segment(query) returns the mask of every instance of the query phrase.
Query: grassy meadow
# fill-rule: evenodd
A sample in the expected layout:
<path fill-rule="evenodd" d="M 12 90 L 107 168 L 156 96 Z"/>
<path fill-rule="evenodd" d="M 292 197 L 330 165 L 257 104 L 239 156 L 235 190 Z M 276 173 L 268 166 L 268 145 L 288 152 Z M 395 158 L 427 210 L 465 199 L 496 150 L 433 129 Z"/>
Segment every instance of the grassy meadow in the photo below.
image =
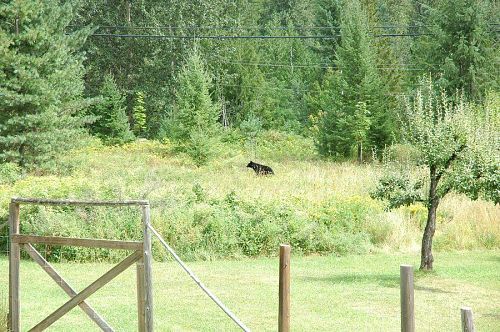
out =
<path fill-rule="evenodd" d="M 383 202 L 373 200 L 369 195 L 382 171 L 382 166 L 375 164 L 336 163 L 320 160 L 313 152 L 311 141 L 295 136 L 270 132 L 259 147 L 244 141 L 239 149 L 223 145 L 208 166 L 196 167 L 189 157 L 179 153 L 167 142 L 162 143 L 143 140 L 119 147 L 105 147 L 98 143 L 64 156 L 61 171 L 57 174 L 22 174 L 14 167 L 0 169 L 0 225 L 7 221 L 8 203 L 12 196 L 31 197 L 104 199 L 147 199 L 151 201 L 153 225 L 208 286 L 255 331 L 277 330 L 277 252 L 279 244 L 286 242 L 292 244 L 292 327 L 297 331 L 371 331 L 395 331 L 399 329 L 399 264 L 408 263 L 418 266 L 419 248 L 426 212 L 423 206 L 415 205 L 386 212 Z M 416 274 L 416 293 L 417 327 L 419 331 L 459 330 L 459 306 L 468 305 L 474 309 L 478 331 L 498 331 L 500 294 L 500 208 L 484 201 L 472 201 L 462 196 L 451 194 L 443 201 L 439 211 L 435 243 L 436 257 L 434 274 Z M 155 241 L 154 285 L 156 326 L 159 331 L 208 331 L 235 330 L 233 325 L 182 272 Z M 121 239 L 141 239 L 140 210 L 129 209 L 21 206 L 22 232 L 44 235 Z M 80 289 L 108 269 L 111 263 L 125 256 L 125 252 L 100 249 L 40 246 L 40 250 L 75 287 Z M 25 329 L 65 301 L 65 296 L 32 261 L 22 262 L 22 315 Z M 90 302 L 120 331 L 132 331 L 136 327 L 134 270 L 129 270 L 91 298 Z M 54 326 L 54 331 L 70 331 L 70 325 L 89 332 L 93 327 L 79 310 L 74 311 Z M 271 165 L 277 175 L 268 177 L 256 177 L 252 170 L 245 167 L 249 160 Z M 0 255 L 0 296 L 7 298 L 8 263 L 6 257 Z M 0 252 L 7 253 L 7 229 L 0 232 Z"/>
<path fill-rule="evenodd" d="M 369 255 L 323 256 L 291 256 L 291 326 L 293 331 L 399 331 L 399 265 L 404 262 L 418 266 L 418 256 L 409 254 L 373 254 Z M 477 331 L 496 332 L 500 324 L 500 263 L 500 251 L 473 251 L 469 252 L 437 253 L 437 270 L 431 274 L 416 273 L 415 280 L 416 331 L 460 331 L 460 307 L 465 305 L 473 308 Z M 202 261 L 190 263 L 191 268 L 252 331 L 277 331 L 278 258 L 258 258 L 256 259 Z M 239 331 L 234 324 L 189 278 L 175 262 L 155 262 L 153 266 L 155 325 L 156 331 Z M 67 300 L 67 296 L 34 262 L 24 261 L 21 268 L 21 290 L 23 331 L 28 329 Z M 88 302 L 118 331 L 136 331 L 136 315 L 135 270 L 131 268 L 91 297 Z M 77 289 L 81 289 L 111 267 L 110 263 L 95 264 L 54 263 L 55 268 Z M 51 327 L 50 331 L 94 331 L 98 330 L 80 309 L 74 309 Z M 7 274 L 0 274 L 0 292 L 7 292 Z M 5 258 L 0 258 L 0 270 L 5 271 L 8 263 Z"/>
<path fill-rule="evenodd" d="M 277 246 L 284 242 L 290 243 L 297 254 L 335 254 L 383 252 L 415 252 L 419 247 L 427 210 L 421 205 L 415 205 L 387 212 L 383 203 L 369 197 L 383 168 L 375 164 L 357 165 L 350 163 L 336 163 L 319 160 L 313 153 L 312 142 L 294 136 L 269 132 L 266 138 L 259 140 L 267 143 L 253 148 L 243 144 L 240 150 L 233 146 L 221 147 L 217 157 L 208 166 L 196 167 L 187 156 L 176 153 L 171 145 L 148 141 L 141 141 L 120 147 L 104 147 L 98 144 L 65 156 L 65 168 L 60 174 L 20 176 L 11 171 L 0 186 L 0 221 L 6 221 L 8 202 L 12 196 L 66 198 L 111 199 L 149 199 L 152 206 L 152 221 L 155 227 L 178 252 L 186 260 L 271 256 L 275 255 Z M 21 209 L 22 231 L 38 234 L 123 239 L 140 239 L 139 211 L 132 209 L 51 208 L 27 206 Z M 452 194 L 446 197 L 438 211 L 438 224 L 435 239 L 435 250 L 490 249 L 500 249 L 500 208 L 484 201 L 471 201 L 466 197 Z M 50 248 L 48 258 L 87 261 L 119 258 L 112 252 L 87 249 Z M 273 166 L 276 176 L 256 177 L 251 169 L 245 167 L 250 159 Z M 156 250 L 158 260 L 165 259 L 160 250 Z"/>

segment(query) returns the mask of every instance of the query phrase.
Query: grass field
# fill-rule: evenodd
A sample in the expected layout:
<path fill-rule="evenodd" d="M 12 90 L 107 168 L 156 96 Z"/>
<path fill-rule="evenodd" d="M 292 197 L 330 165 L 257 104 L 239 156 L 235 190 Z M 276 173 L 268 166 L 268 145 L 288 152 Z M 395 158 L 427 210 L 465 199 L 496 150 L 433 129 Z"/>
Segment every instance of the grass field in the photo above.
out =
<path fill-rule="evenodd" d="M 277 135 L 266 138 L 273 144 L 270 148 L 260 147 L 258 161 L 271 165 L 277 175 L 270 177 L 257 177 L 245 166 L 253 156 L 246 150 L 229 149 L 206 166 L 198 168 L 184 155 L 174 153 L 169 145 L 151 141 L 140 141 L 120 147 L 94 146 L 68 154 L 67 158 L 72 170 L 65 173 L 41 176 L 32 174 L 21 176 L 15 181 L 0 183 L 0 223 L 7 221 L 8 203 L 13 196 L 30 197 L 99 199 L 150 199 L 152 206 L 152 222 L 155 227 L 185 260 L 206 260 L 273 255 L 279 243 L 291 243 L 297 253 L 309 254 L 393 252 L 413 252 L 419 249 L 427 210 L 420 204 L 389 211 L 384 211 L 384 202 L 372 199 L 369 194 L 374 189 L 383 168 L 376 164 L 360 165 L 319 160 L 309 151 L 315 151 L 300 139 Z M 139 239 L 141 235 L 138 225 L 139 214 L 129 211 L 111 212 L 104 209 L 55 209 L 22 207 L 21 212 L 23 230 L 34 234 L 119 239 Z M 451 194 L 443 200 L 438 212 L 436 236 L 434 240 L 435 250 L 500 249 L 500 207 L 482 200 L 472 201 L 461 195 Z M 63 253 L 75 261 L 89 261 L 109 256 L 99 255 L 84 248 Z M 0 237 L 0 252 L 6 243 Z"/>
<path fill-rule="evenodd" d="M 418 256 L 405 254 L 374 254 L 368 255 L 292 257 L 291 265 L 292 277 L 292 308 L 291 323 L 293 331 L 399 331 L 399 265 L 406 263 L 418 265 Z M 460 307 L 464 305 L 473 307 L 477 332 L 500 331 L 500 251 L 472 251 L 435 254 L 438 263 L 435 272 L 428 274 L 416 273 L 415 285 L 416 325 L 417 331 L 460 331 Z M 277 327 L 278 258 L 253 259 L 194 262 L 190 265 L 203 281 L 254 331 L 275 331 Z M 173 262 L 156 262 L 153 267 L 154 277 L 155 326 L 157 331 L 238 331 L 233 324 Z M 22 261 L 21 290 L 23 331 L 32 326 L 67 300 L 66 296 L 40 268 L 30 261 Z M 130 269 L 90 298 L 90 302 L 117 331 L 136 331 L 134 268 Z M 111 267 L 110 263 L 54 263 L 55 267 L 79 290 Z M 50 331 L 90 331 L 97 330 L 79 309 L 75 309 L 52 327 Z M 3 256 L 0 260 L 0 293 L 7 294 L 7 280 L 8 262 Z"/>

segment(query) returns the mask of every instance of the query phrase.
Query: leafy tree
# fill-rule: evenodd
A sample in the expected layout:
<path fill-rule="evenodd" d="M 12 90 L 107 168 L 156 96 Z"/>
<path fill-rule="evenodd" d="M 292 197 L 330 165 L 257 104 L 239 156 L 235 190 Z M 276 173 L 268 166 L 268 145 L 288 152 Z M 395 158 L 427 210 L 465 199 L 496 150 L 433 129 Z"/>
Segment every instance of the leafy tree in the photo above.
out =
<path fill-rule="evenodd" d="M 422 23 L 429 27 L 428 34 L 418 39 L 414 52 L 417 63 L 429 72 L 433 73 L 437 87 L 445 90 L 448 95 L 452 95 L 458 90 L 463 90 L 466 97 L 474 99 L 482 99 L 488 89 L 498 89 L 499 85 L 498 56 L 498 45 L 495 45 L 495 33 L 488 24 L 487 16 L 493 5 L 490 1 L 478 0 L 442 0 L 422 8 L 424 19 Z"/>
<path fill-rule="evenodd" d="M 119 90 L 112 75 L 108 74 L 105 75 L 101 91 L 102 97 L 101 102 L 91 108 L 91 112 L 97 119 L 91 127 L 91 132 L 103 140 L 106 144 L 121 144 L 132 141 L 134 137 L 131 131 L 126 113 L 125 98 Z"/>
<path fill-rule="evenodd" d="M 147 127 L 146 126 L 146 111 L 144 99 L 144 94 L 139 91 L 136 95 L 135 103 L 132 111 L 133 115 L 133 131 L 136 136 L 143 136 L 146 132 Z"/>
<path fill-rule="evenodd" d="M 83 55 L 79 51 L 91 29 L 86 28 L 67 34 L 65 30 L 73 17 L 75 9 L 70 1 L 63 4 L 55 0 L 45 1 L 19 1 L 3 2 L 0 6 L 0 162 L 13 162 L 27 169 L 51 169 L 55 167 L 57 156 L 79 144 L 85 135 L 83 128 L 85 119 L 82 115 L 90 101 L 83 98 Z"/>
<path fill-rule="evenodd" d="M 414 146 L 420 156 L 419 165 L 428 174 L 421 178 L 412 176 L 408 173 L 389 173 L 382 177 L 372 196 L 387 200 L 391 209 L 417 202 L 424 203 L 428 211 L 426 224 L 422 241 L 420 270 L 429 270 L 433 268 L 432 242 L 436 227 L 437 209 L 442 199 L 451 191 L 465 194 L 474 200 L 481 196 L 500 204 L 500 183 L 499 154 L 500 150 L 498 128 L 500 121 L 498 98 L 495 103 L 486 104 L 483 110 L 475 110 L 460 98 L 451 103 L 445 94 L 436 95 L 434 86 L 429 81 L 424 88 L 418 91 L 412 104 L 408 103 L 405 114 L 406 120 L 403 125 L 406 140 Z"/>

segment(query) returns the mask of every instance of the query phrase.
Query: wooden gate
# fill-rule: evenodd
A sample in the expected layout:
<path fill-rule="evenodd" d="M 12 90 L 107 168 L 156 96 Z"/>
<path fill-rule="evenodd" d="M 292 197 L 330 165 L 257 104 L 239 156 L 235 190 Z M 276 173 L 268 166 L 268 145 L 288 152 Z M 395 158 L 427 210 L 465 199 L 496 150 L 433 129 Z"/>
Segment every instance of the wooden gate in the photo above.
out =
<path fill-rule="evenodd" d="M 13 332 L 21 332 L 19 287 L 20 283 L 20 254 L 21 248 L 25 250 L 33 260 L 41 266 L 48 274 L 71 298 L 65 303 L 28 331 L 43 331 L 72 309 L 79 306 L 89 318 L 93 321 L 104 331 L 115 331 L 85 300 L 130 266 L 136 262 L 137 276 L 138 330 L 142 332 L 153 332 L 153 311 L 151 273 L 151 234 L 149 226 L 150 222 L 150 209 L 148 201 L 135 200 L 127 201 L 92 201 L 35 199 L 27 198 L 12 198 L 9 208 L 9 233 L 10 243 L 9 266 L 9 329 Z M 142 210 L 143 234 L 143 241 L 123 241 L 99 239 L 89 239 L 28 235 L 20 233 L 20 204 L 63 205 L 108 206 L 116 207 L 123 206 L 140 206 Z M 41 244 L 103 248 L 129 250 L 134 252 L 80 292 L 75 291 L 44 258 L 31 244 Z"/>

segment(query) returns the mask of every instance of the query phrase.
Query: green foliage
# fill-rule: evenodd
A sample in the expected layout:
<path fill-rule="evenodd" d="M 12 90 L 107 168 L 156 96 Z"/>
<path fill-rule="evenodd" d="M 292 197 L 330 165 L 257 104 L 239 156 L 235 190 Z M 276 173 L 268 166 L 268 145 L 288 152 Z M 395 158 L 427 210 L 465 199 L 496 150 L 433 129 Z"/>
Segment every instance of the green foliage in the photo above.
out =
<path fill-rule="evenodd" d="M 430 205 L 432 198 L 423 190 L 429 188 L 430 182 L 434 181 L 437 186 L 435 196 L 441 198 L 451 191 L 463 193 L 469 196 L 473 199 L 477 199 L 480 195 L 497 203 L 499 202 L 499 194 L 497 189 L 500 183 L 498 164 L 499 153 L 497 128 L 499 123 L 498 105 L 487 104 L 474 111 L 471 105 L 465 103 L 462 98 L 457 98 L 454 102 L 450 102 L 444 93 L 436 95 L 433 85 L 430 79 L 422 82 L 423 88 L 418 90 L 413 102 L 407 104 L 403 126 L 406 141 L 414 147 L 419 158 L 417 162 L 429 172 L 426 179 L 410 180 L 406 174 L 403 179 L 393 174 L 382 178 L 374 195 L 388 200 L 391 208 L 410 204 L 415 201 L 422 201 Z M 421 180 L 428 185 L 423 186 Z M 418 194 L 419 189 L 423 191 Z"/>
<path fill-rule="evenodd" d="M 175 103 L 173 111 L 168 121 L 168 130 L 167 135 L 177 141 L 183 149 L 185 149 L 193 159 L 197 165 L 202 165 L 207 162 L 211 154 L 212 144 L 216 144 L 219 126 L 218 119 L 220 114 L 220 110 L 218 105 L 212 101 L 210 94 L 211 80 L 205 68 L 196 48 L 187 60 L 185 65 L 177 78 L 178 86 L 175 95 Z"/>
<path fill-rule="evenodd" d="M 389 142 L 392 128 L 388 109 L 384 108 L 384 91 L 382 81 L 375 67 L 375 52 L 372 46 L 366 15 L 358 1 L 347 1 L 342 8 L 341 25 L 341 42 L 336 51 L 336 60 L 337 72 L 328 72 L 323 79 L 322 86 L 317 86 L 309 99 L 310 107 L 315 111 L 323 111 L 324 115 L 318 125 L 319 131 L 317 137 L 318 147 L 321 154 L 336 157 L 347 157 L 351 155 L 353 143 L 359 145 L 366 141 L 367 148 L 382 147 Z"/>
<path fill-rule="evenodd" d="M 11 184 L 18 180 L 22 177 L 22 171 L 18 164 L 12 163 L 2 163 L 4 164 L 0 164 L 0 185 L 5 184 Z"/>
<path fill-rule="evenodd" d="M 498 47 L 495 43 L 496 33 L 493 27 L 489 26 L 488 17 L 495 6 L 494 2 L 481 0 L 443 0 L 429 6 L 423 6 L 423 24 L 427 25 L 429 35 L 418 39 L 415 49 L 416 62 L 428 72 L 432 72 L 437 87 L 446 91 L 447 95 L 452 95 L 457 91 L 463 91 L 466 97 L 475 100 L 482 99 L 486 91 L 492 88 L 499 89 L 498 60 Z"/>
<path fill-rule="evenodd" d="M 84 110 L 90 102 L 83 98 L 83 57 L 80 50 L 91 29 L 86 28 L 67 34 L 66 30 L 74 15 L 75 9 L 72 3 L 61 4 L 54 0 L 44 1 L 15 2 L 3 3 L 0 8 L 0 162 L 13 162 L 26 169 L 53 170 L 56 166 L 57 156 L 80 144 L 85 134 L 82 128 L 86 120 L 83 116 Z M 16 17 L 19 21 L 16 27 Z"/>
<path fill-rule="evenodd" d="M 421 165 L 427 172 L 425 186 L 418 180 L 401 179 L 391 176 L 382 178 L 373 196 L 389 201 L 389 207 L 394 208 L 420 201 L 427 205 L 428 215 L 422 241 L 421 270 L 433 270 L 432 241 L 435 233 L 438 207 L 442 198 L 452 191 L 463 193 L 474 199 L 478 199 L 480 195 L 497 203 L 500 203 L 500 195 L 498 189 L 500 184 L 499 155 L 498 113 L 487 108 L 475 114 L 470 105 L 465 103 L 462 97 L 450 102 L 444 92 L 437 96 L 432 82 L 428 80 L 423 82 L 423 88 L 418 90 L 412 104 L 408 103 L 403 126 L 406 140 L 418 151 Z M 428 191 L 419 193 L 420 189 Z"/>
<path fill-rule="evenodd" d="M 281 242 L 290 243 L 297 253 L 333 253 L 344 254 L 350 252 L 363 253 L 371 248 L 371 235 L 365 229 L 372 211 L 364 200 L 354 199 L 340 200 L 334 199 L 324 202 L 309 212 L 305 206 L 295 206 L 282 202 L 265 202 L 258 199 L 254 200 L 245 199 L 232 192 L 219 199 L 207 196 L 201 186 L 197 185 L 193 188 L 195 196 L 192 200 L 187 201 L 181 209 L 173 211 L 169 209 L 163 210 L 160 217 L 161 223 L 157 226 L 166 237 L 166 240 L 179 250 L 182 256 L 191 259 L 207 258 L 269 255 L 273 255 Z M 181 213 L 182 210 L 189 213 Z"/>
<path fill-rule="evenodd" d="M 211 259 L 219 257 L 274 255 L 280 241 L 292 243 L 297 253 L 360 253 L 386 249 L 395 250 L 407 250 L 415 246 L 414 237 L 419 229 L 426 208 L 413 206 L 397 211 L 385 212 L 381 203 L 368 197 L 368 190 L 374 185 L 379 169 L 369 165 L 357 166 L 320 161 L 309 155 L 313 151 L 311 140 L 291 134 L 275 132 L 264 132 L 258 137 L 266 137 L 266 147 L 261 155 L 275 171 L 276 175 L 270 178 L 255 177 L 252 171 L 244 167 L 249 160 L 237 144 L 228 146 L 227 150 L 237 150 L 237 154 L 214 160 L 204 168 L 193 167 L 193 163 L 182 155 L 173 154 L 173 146 L 153 141 L 142 140 L 120 146 L 97 145 L 73 152 L 66 157 L 75 163 L 75 167 L 69 175 L 24 176 L 13 184 L 0 184 L 0 205 L 7 206 L 11 197 L 71 198 L 113 200 L 142 198 L 151 200 L 153 225 L 185 259 Z M 141 239 L 140 210 L 129 208 L 112 209 L 102 208 L 64 207 L 58 208 L 25 206 L 23 210 L 22 230 L 34 234 L 134 240 Z M 446 222 L 441 223 L 440 241 L 449 249 L 490 246 L 499 249 L 498 212 L 492 204 L 455 200 L 453 195 L 439 216 L 446 216 Z M 48 253 L 51 260 L 71 260 L 84 261 L 117 260 L 127 254 L 122 251 L 67 247 L 50 247 Z M 469 224 L 461 224 L 464 219 L 477 226 L 467 233 L 468 242 L 453 240 L 463 238 Z M 155 246 L 155 259 L 165 259 L 168 255 Z M 8 209 L 0 209 L 0 223 L 7 220 Z M 5 250 L 7 237 L 0 237 L 0 251 Z M 469 215 L 458 217 L 463 211 Z"/>
<path fill-rule="evenodd" d="M 187 142 L 184 147 L 185 151 L 191 158 L 197 167 L 207 164 L 215 152 L 214 147 L 217 143 L 208 133 L 202 130 L 194 130 L 190 132 L 190 136 Z"/>
<path fill-rule="evenodd" d="M 178 87 L 175 94 L 175 104 L 172 116 L 172 130 L 170 134 L 171 137 L 178 140 L 188 139 L 193 130 L 202 130 L 208 133 L 214 133 L 218 125 L 217 121 L 220 113 L 218 106 L 212 100 L 210 94 L 211 80 L 207 72 L 205 71 L 203 63 L 198 51 L 195 50 L 187 60 L 185 65 L 177 78 Z"/>
<path fill-rule="evenodd" d="M 370 113 L 367 108 L 366 102 L 359 101 L 356 105 L 353 118 L 353 137 L 356 143 L 360 144 L 366 142 L 367 136 L 368 131 L 371 125 Z"/>
<path fill-rule="evenodd" d="M 401 206 L 409 206 L 414 203 L 423 201 L 422 192 L 423 182 L 419 180 L 415 181 L 405 172 L 403 173 L 393 173 L 385 174 L 379 181 L 377 187 L 371 195 L 375 199 L 382 199 L 388 201 L 388 208 L 391 209 L 397 208 Z"/>
<path fill-rule="evenodd" d="M 258 143 L 257 150 L 257 157 L 269 160 L 274 160 L 278 161 L 287 160 L 314 160 L 319 159 L 314 148 L 314 144 L 311 139 L 298 134 L 275 131 L 263 131 L 256 139 Z"/>
<path fill-rule="evenodd" d="M 102 94 L 102 100 L 90 109 L 91 114 L 97 118 L 96 122 L 91 127 L 91 132 L 95 135 L 103 140 L 107 144 L 121 144 L 132 141 L 134 138 L 133 134 L 130 130 L 128 119 L 126 114 L 125 99 L 116 84 L 112 75 L 106 74 L 104 79 L 100 93 Z"/>
<path fill-rule="evenodd" d="M 146 123 L 146 111 L 144 99 L 144 93 L 140 91 L 136 93 L 135 103 L 132 110 L 133 116 L 133 130 L 134 134 L 138 137 L 144 136 L 146 132 L 147 128 Z"/>

